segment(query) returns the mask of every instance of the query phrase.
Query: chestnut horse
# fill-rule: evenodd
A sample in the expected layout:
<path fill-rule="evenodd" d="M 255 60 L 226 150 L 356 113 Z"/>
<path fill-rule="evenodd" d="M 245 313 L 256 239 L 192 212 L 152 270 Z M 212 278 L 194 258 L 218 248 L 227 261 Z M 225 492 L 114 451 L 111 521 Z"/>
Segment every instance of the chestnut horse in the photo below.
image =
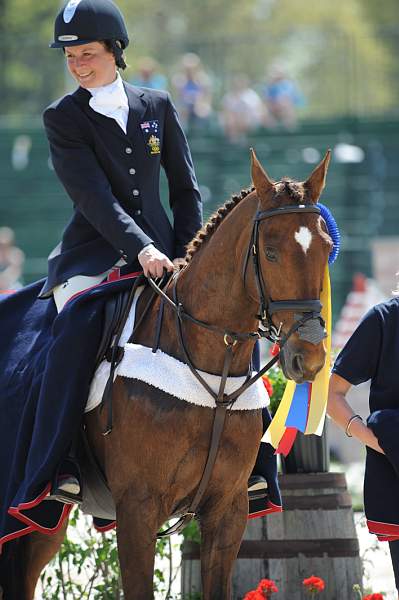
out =
<path fill-rule="evenodd" d="M 320 298 L 323 276 L 332 244 L 324 220 L 314 208 L 323 189 L 330 156 L 330 152 L 304 183 L 287 179 L 274 183 L 267 175 L 252 152 L 252 177 L 254 188 L 234 197 L 215 214 L 189 245 L 185 265 L 167 290 L 170 297 L 176 284 L 179 299 L 186 313 L 217 328 L 220 332 L 201 327 L 189 320 L 183 320 L 182 329 L 187 351 L 197 369 L 214 374 L 222 374 L 226 345 L 221 330 L 239 333 L 258 332 L 260 299 L 266 300 L 266 309 L 270 302 L 289 300 L 311 302 Z M 170 517 L 187 510 L 200 482 L 209 450 L 214 410 L 181 401 L 140 381 L 118 377 L 114 385 L 113 431 L 109 436 L 101 435 L 106 426 L 106 411 L 94 410 L 86 416 L 87 431 L 94 451 L 106 475 L 116 506 L 118 548 L 125 600 L 149 600 L 153 598 L 153 573 L 156 537 L 159 529 Z M 197 511 L 201 531 L 202 588 L 204 600 L 228 600 L 231 596 L 231 574 L 247 521 L 248 507 L 247 483 L 255 461 L 262 433 L 261 410 L 228 411 L 214 469 Z M 35 533 L 20 539 L 21 593 L 3 600 L 31 600 L 41 570 L 58 549 L 65 531 L 61 531 L 53 537 Z M 287 377 L 299 382 L 313 379 L 326 361 L 323 340 L 315 345 L 303 339 L 295 332 L 290 334 L 282 351 L 282 367 Z M 174 312 L 166 304 L 159 345 L 164 352 L 184 362 L 185 355 L 179 341 Z M 240 376 L 247 374 L 255 338 L 242 336 L 242 340 L 233 346 L 233 357 L 229 375 Z M 286 336 L 295 324 L 294 309 L 277 304 L 272 315 L 260 315 Z M 135 334 L 134 342 L 151 347 L 160 300 L 159 296 Z M 147 288 L 141 296 L 137 309 L 138 316 L 153 292 Z M 257 230 L 257 262 L 251 258 L 254 244 L 254 218 Z"/>

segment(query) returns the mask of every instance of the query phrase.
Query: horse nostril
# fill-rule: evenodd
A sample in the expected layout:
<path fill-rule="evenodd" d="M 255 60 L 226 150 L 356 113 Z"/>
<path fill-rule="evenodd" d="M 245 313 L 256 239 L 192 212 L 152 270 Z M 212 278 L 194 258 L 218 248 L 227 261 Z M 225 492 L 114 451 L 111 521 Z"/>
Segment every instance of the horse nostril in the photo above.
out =
<path fill-rule="evenodd" d="M 301 354 L 296 354 L 293 358 L 292 362 L 292 366 L 296 373 L 300 374 L 302 375 L 304 370 L 303 367 L 303 358 Z"/>

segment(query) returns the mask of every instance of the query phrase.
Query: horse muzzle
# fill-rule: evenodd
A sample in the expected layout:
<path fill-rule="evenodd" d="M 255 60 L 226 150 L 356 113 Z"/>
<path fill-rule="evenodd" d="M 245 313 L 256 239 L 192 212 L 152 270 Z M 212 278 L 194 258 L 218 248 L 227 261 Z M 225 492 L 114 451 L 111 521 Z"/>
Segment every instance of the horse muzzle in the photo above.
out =
<path fill-rule="evenodd" d="M 307 381 L 313 381 L 318 373 L 324 366 L 326 355 L 326 351 L 323 343 L 321 342 L 316 346 L 312 346 L 308 343 L 304 343 L 296 341 L 288 342 L 282 349 L 280 355 L 280 363 L 285 377 L 293 380 L 298 384 Z"/>
<path fill-rule="evenodd" d="M 324 365 L 326 353 L 323 341 L 327 335 L 324 325 L 324 321 L 320 317 L 316 316 L 302 323 L 295 333 L 292 339 L 288 339 L 281 351 L 280 358 L 281 365 L 285 376 L 293 380 L 297 383 L 302 383 L 305 381 L 313 381 L 317 374 Z M 302 319 L 302 315 L 295 315 L 293 320 L 298 321 Z"/>

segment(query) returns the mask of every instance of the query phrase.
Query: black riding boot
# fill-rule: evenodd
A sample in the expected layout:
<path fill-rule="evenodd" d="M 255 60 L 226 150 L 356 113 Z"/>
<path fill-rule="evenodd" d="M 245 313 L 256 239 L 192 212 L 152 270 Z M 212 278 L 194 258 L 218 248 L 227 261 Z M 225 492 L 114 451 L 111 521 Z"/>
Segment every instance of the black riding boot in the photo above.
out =
<path fill-rule="evenodd" d="M 82 502 L 81 483 L 81 475 L 79 465 L 77 459 L 77 439 L 72 444 L 68 455 L 60 464 L 53 479 L 51 492 L 49 498 L 54 499 L 67 504 L 79 504 Z"/>

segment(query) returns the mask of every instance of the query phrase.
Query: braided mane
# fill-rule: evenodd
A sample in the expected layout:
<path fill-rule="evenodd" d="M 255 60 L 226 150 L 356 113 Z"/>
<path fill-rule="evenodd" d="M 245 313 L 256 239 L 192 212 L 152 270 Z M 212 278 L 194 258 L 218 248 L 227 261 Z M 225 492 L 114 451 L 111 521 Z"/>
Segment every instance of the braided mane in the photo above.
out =
<path fill-rule="evenodd" d="M 189 263 L 194 255 L 205 241 L 209 240 L 226 216 L 232 211 L 237 204 L 251 193 L 255 188 L 252 187 L 241 191 L 240 195 L 234 195 L 210 217 L 208 221 L 198 232 L 191 242 L 188 244 L 185 259 L 186 263 Z M 303 184 L 286 177 L 283 177 L 275 186 L 275 191 L 273 195 L 273 201 L 279 204 L 284 196 L 288 196 L 289 199 L 299 204 L 304 203 L 308 200 L 308 193 Z"/>
<path fill-rule="evenodd" d="M 279 202 L 284 195 L 288 195 L 289 198 L 295 202 L 302 203 L 306 203 L 306 201 L 310 200 L 308 192 L 302 183 L 291 179 L 284 176 L 275 186 L 275 192 L 273 196 L 273 200 Z"/>
<path fill-rule="evenodd" d="M 238 204 L 254 190 L 254 188 L 249 188 L 241 191 L 240 195 L 234 195 L 210 217 L 206 224 L 201 228 L 191 242 L 187 246 L 185 259 L 188 264 L 194 255 L 202 245 L 206 241 L 211 237 L 224 219 L 234 208 Z"/>

